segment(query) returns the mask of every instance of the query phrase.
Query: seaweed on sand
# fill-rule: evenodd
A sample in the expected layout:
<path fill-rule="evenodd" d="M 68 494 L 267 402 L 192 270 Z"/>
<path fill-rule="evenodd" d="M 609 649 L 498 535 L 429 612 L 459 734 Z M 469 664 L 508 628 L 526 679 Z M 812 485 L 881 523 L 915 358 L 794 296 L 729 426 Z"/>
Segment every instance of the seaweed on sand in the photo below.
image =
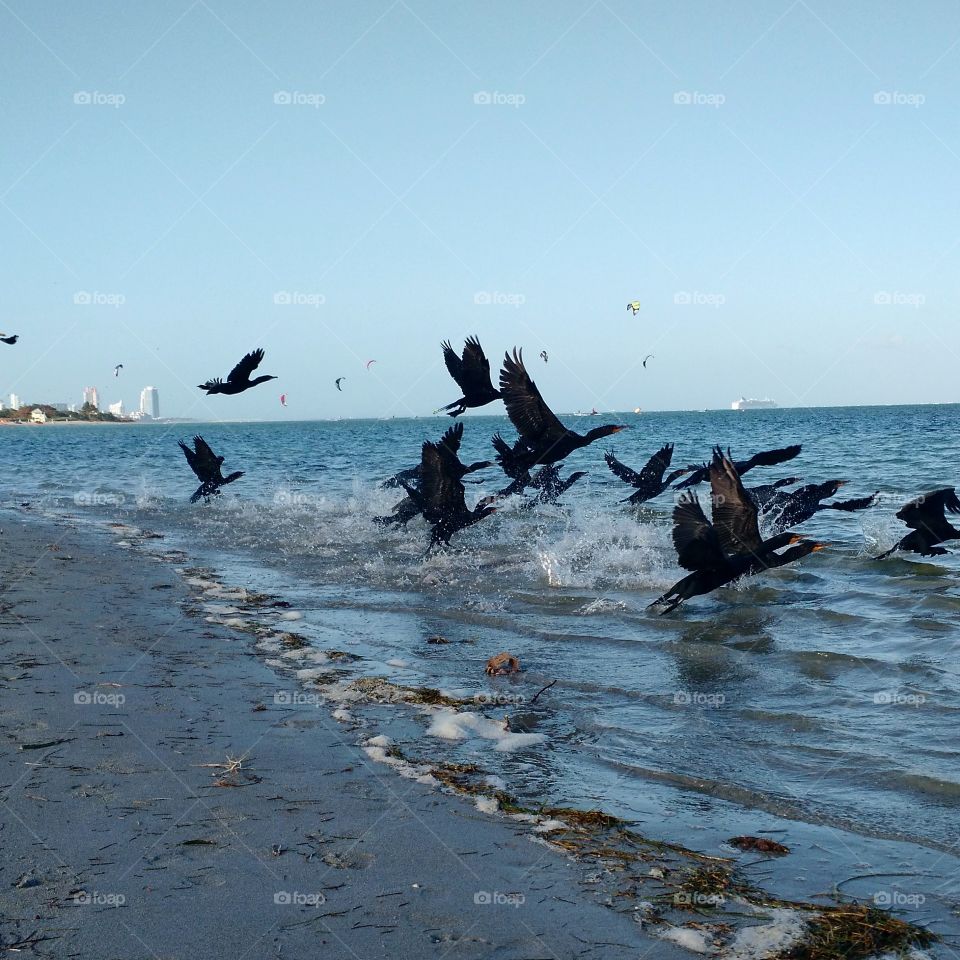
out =
<path fill-rule="evenodd" d="M 873 906 L 851 902 L 834 907 L 817 907 L 806 904 L 790 904 L 798 909 L 814 910 L 818 913 L 809 919 L 803 939 L 781 954 L 779 960 L 835 960 L 840 957 L 849 960 L 865 960 L 869 957 L 903 953 L 912 947 L 927 948 L 939 939 L 928 930 L 909 923 Z"/>

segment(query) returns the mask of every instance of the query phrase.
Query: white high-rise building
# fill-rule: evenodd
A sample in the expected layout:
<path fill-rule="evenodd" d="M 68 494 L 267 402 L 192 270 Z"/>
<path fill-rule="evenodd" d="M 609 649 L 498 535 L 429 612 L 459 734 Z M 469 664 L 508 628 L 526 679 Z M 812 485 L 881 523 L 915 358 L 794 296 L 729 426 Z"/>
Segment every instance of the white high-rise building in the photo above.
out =
<path fill-rule="evenodd" d="M 100 409 L 98 391 L 96 387 L 84 387 L 83 400 L 84 404 L 88 403 L 94 408 L 98 410 Z"/>
<path fill-rule="evenodd" d="M 108 410 L 110 414 L 119 417 L 124 417 L 124 411 L 123 402 L 122 400 L 109 405 Z"/>
<path fill-rule="evenodd" d="M 19 410 L 22 405 L 22 402 L 20 397 L 14 393 L 11 393 L 9 397 L 9 409 L 15 410 Z"/>
<path fill-rule="evenodd" d="M 159 419 L 159 396 L 157 388 L 150 386 L 146 386 L 141 393 L 140 402 L 140 413 L 145 417 L 155 419 Z"/>

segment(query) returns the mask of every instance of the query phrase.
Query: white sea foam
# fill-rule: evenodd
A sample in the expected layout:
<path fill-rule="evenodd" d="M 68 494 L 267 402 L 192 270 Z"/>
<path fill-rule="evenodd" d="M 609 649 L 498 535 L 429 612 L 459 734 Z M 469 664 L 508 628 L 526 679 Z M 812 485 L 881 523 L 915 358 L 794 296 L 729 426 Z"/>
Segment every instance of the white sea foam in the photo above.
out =
<path fill-rule="evenodd" d="M 496 752 L 510 752 L 545 742 L 547 738 L 541 734 L 523 734 L 510 732 L 503 722 L 491 720 L 479 714 L 471 712 L 460 712 L 450 709 L 440 709 L 435 712 L 427 734 L 441 739 L 456 740 L 468 739 L 471 735 L 486 740 L 494 741 Z"/>
<path fill-rule="evenodd" d="M 697 953 L 707 953 L 712 951 L 712 947 L 707 937 L 707 933 L 703 930 L 665 925 L 661 927 L 651 928 L 652 932 L 662 939 L 676 944 L 690 951 Z"/>
<path fill-rule="evenodd" d="M 768 957 L 781 955 L 802 938 L 807 925 L 805 920 L 797 911 L 786 909 L 772 909 L 769 913 L 769 923 L 741 928 L 733 939 L 726 947 L 723 954 L 731 960 L 763 960 Z"/>

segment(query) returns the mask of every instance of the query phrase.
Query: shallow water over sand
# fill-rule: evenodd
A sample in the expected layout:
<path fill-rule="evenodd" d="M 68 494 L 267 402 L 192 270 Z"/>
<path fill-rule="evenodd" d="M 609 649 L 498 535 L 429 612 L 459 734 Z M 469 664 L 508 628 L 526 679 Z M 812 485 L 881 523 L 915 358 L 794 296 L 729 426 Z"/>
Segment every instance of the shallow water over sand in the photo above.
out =
<path fill-rule="evenodd" d="M 901 529 L 892 514 L 907 497 L 960 480 L 960 406 L 624 415 L 612 419 L 632 425 L 608 445 L 622 461 L 638 468 L 666 440 L 677 443 L 675 464 L 701 462 L 713 443 L 730 444 L 737 456 L 798 441 L 805 447 L 797 461 L 749 475 L 756 484 L 793 474 L 811 482 L 836 477 L 851 480 L 843 498 L 883 491 L 882 503 L 863 514 L 822 514 L 803 528 L 831 546 L 801 564 L 691 602 L 669 617 L 656 617 L 645 606 L 680 576 L 670 544 L 670 493 L 638 511 L 618 502 L 630 492 L 604 466 L 600 444 L 569 459 L 569 468 L 590 471 L 559 505 L 524 511 L 515 501 L 458 539 L 451 550 L 425 557 L 426 527 L 384 531 L 370 521 L 401 498 L 376 481 L 417 461 L 420 442 L 447 429 L 447 418 L 329 423 L 9 429 L 0 430 L 0 459 L 6 502 L 96 520 L 115 517 L 166 534 L 166 543 L 219 570 L 227 581 L 276 592 L 305 615 L 295 628 L 319 646 L 356 654 L 355 673 L 477 697 L 478 711 L 518 718 L 546 740 L 527 749 L 499 753 L 482 736 L 442 741 L 399 714 L 390 735 L 423 740 L 423 749 L 458 759 L 481 757 L 519 795 L 597 807 L 646 824 L 648 832 L 699 847 L 748 829 L 795 830 L 843 864 L 893 864 L 907 856 L 913 867 L 955 875 L 960 776 L 956 733 L 960 719 L 960 555 L 934 563 L 895 558 L 879 564 L 870 557 L 893 544 Z M 196 485 L 175 443 L 197 431 L 244 476 L 215 504 L 193 507 L 186 502 Z M 485 459 L 494 430 L 513 436 L 502 417 L 466 418 L 463 459 Z M 489 681 L 482 673 L 486 658 L 505 649 L 520 657 L 525 673 Z M 468 486 L 468 500 L 506 485 L 494 468 Z M 525 702 L 554 678 L 558 682 L 529 710 Z M 426 644 L 436 634 L 451 642 Z"/>

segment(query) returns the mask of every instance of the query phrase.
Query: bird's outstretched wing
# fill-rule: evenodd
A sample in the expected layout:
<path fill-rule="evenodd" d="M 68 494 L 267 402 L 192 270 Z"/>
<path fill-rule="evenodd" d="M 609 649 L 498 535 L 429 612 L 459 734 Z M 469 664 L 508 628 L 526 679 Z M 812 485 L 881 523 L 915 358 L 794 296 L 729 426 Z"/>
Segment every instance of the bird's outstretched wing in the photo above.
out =
<path fill-rule="evenodd" d="M 685 569 L 694 571 L 717 568 L 725 564 L 724 552 L 716 532 L 706 517 L 695 494 L 681 495 L 674 509 L 673 518 L 673 540 L 678 556 L 678 563 Z"/>
<path fill-rule="evenodd" d="M 954 488 L 945 488 L 924 494 L 908 503 L 895 515 L 909 527 L 916 530 L 926 530 L 937 525 L 938 521 L 943 521 L 946 512 L 955 513 L 960 513 L 960 502 Z"/>
<path fill-rule="evenodd" d="M 604 458 L 610 470 L 620 479 L 632 486 L 637 487 L 643 483 L 642 474 L 628 467 L 617 459 L 611 452 L 605 452 Z"/>
<path fill-rule="evenodd" d="M 567 433 L 566 428 L 545 403 L 536 385 L 529 376 L 523 363 L 522 354 L 514 348 L 513 356 L 506 354 L 500 374 L 500 389 L 509 417 L 520 434 L 527 443 L 533 446 L 547 445 Z"/>
<path fill-rule="evenodd" d="M 457 457 L 461 445 L 463 433 L 463 422 L 457 422 L 446 431 L 438 444 L 441 453 L 450 456 Z"/>
<path fill-rule="evenodd" d="M 511 448 L 498 432 L 492 439 L 492 443 L 497 453 L 496 460 L 507 477 L 515 481 L 529 479 L 529 473 L 526 467 L 517 459 L 527 449 L 522 440 L 518 439 Z"/>
<path fill-rule="evenodd" d="M 674 448 L 673 444 L 666 444 L 652 456 L 640 473 L 641 481 L 645 483 L 661 483 L 664 475 L 672 461 Z"/>
<path fill-rule="evenodd" d="M 198 475 L 201 479 L 208 480 L 219 477 L 221 461 L 202 437 L 198 435 L 193 438 L 197 466 L 196 470 Z"/>
<path fill-rule="evenodd" d="M 781 449 L 759 452 L 747 460 L 737 464 L 738 469 L 741 474 L 757 466 L 770 466 L 788 461 L 798 456 L 802 449 L 802 445 L 793 445 Z"/>
<path fill-rule="evenodd" d="M 468 337 L 465 342 L 462 357 L 458 357 L 448 340 L 442 343 L 445 364 L 452 377 L 461 388 L 466 396 L 493 392 L 489 362 L 485 355 L 479 340 L 475 337 Z"/>
<path fill-rule="evenodd" d="M 454 350 L 449 340 L 441 342 L 443 351 L 444 361 L 449 373 L 458 385 L 462 386 L 461 382 L 463 362 Z"/>
<path fill-rule="evenodd" d="M 710 477 L 713 505 L 713 525 L 721 545 L 728 556 L 732 556 L 755 553 L 762 548 L 763 542 L 759 532 L 757 507 L 747 493 L 731 460 L 718 447 L 710 467 Z"/>
<path fill-rule="evenodd" d="M 264 350 L 259 348 L 244 356 L 244 357 L 230 372 L 227 379 L 229 383 L 241 383 L 246 382 L 249 378 L 251 373 L 257 368 L 264 358 Z"/>
<path fill-rule="evenodd" d="M 467 337 L 462 357 L 462 370 L 469 383 L 481 387 L 492 387 L 490 365 L 477 337 Z"/>
<path fill-rule="evenodd" d="M 206 479 L 198 467 L 198 458 L 192 449 L 185 443 L 181 440 L 178 440 L 178 444 L 182 451 L 188 463 L 198 479 L 202 480 Z"/>

